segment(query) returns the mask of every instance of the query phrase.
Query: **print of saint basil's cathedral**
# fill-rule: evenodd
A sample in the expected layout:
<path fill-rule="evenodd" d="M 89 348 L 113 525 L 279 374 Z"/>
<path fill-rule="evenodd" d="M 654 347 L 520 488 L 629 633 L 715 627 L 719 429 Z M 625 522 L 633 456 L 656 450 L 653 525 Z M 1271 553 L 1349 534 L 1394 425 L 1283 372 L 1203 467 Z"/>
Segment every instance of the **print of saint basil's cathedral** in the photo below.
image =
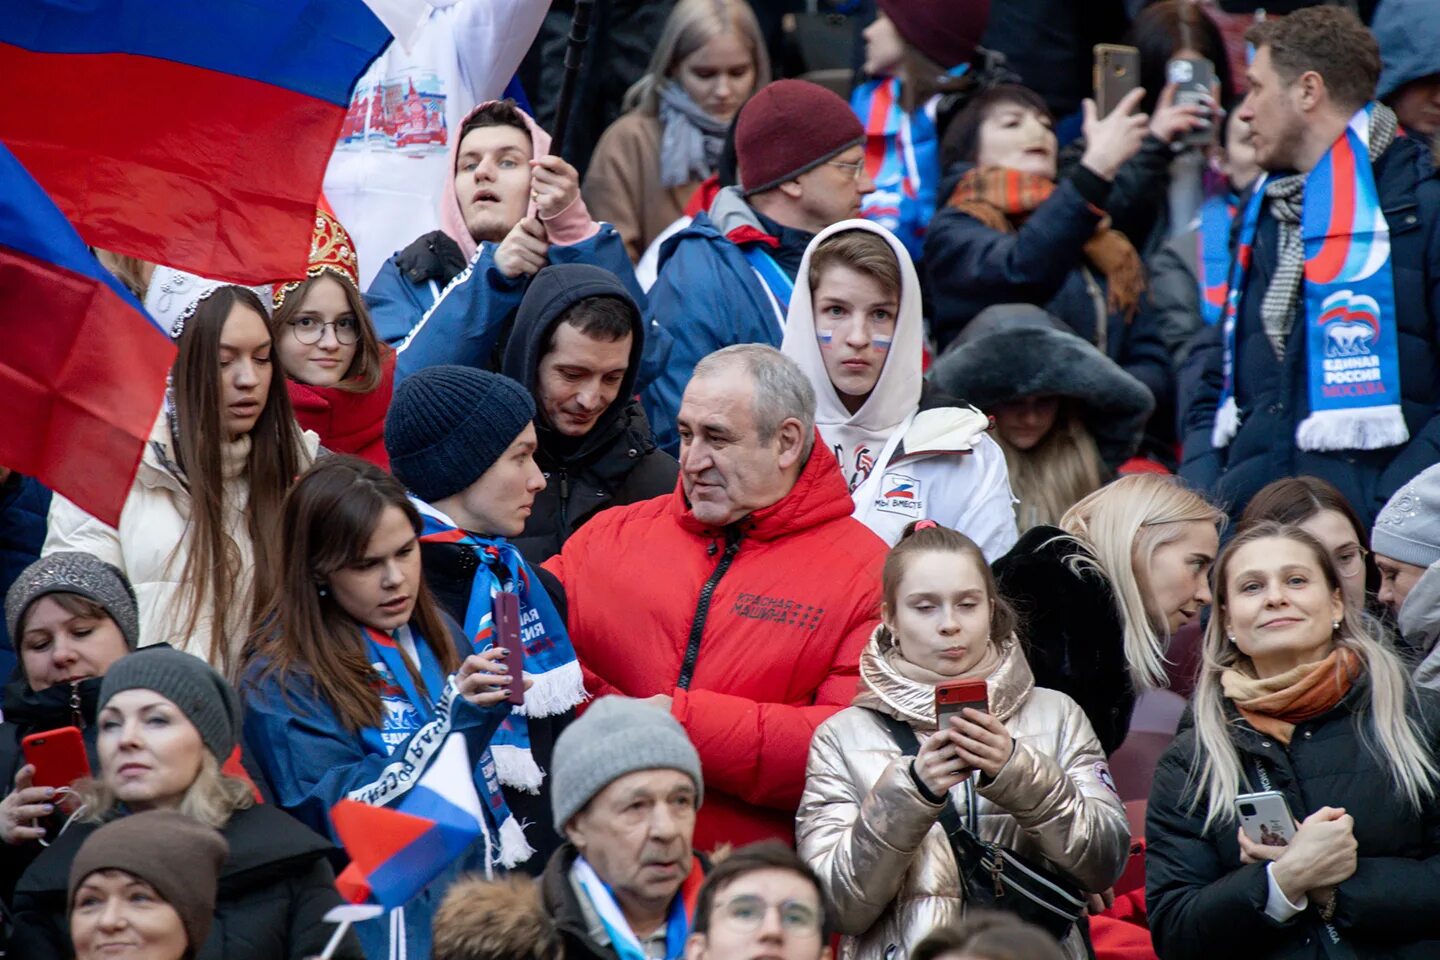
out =
<path fill-rule="evenodd" d="M 368 145 L 383 145 L 406 154 L 418 156 L 446 152 L 448 135 L 445 111 L 446 98 L 437 75 L 433 71 L 422 70 L 389 77 L 377 85 L 356 88 L 340 132 L 337 147 Z"/>

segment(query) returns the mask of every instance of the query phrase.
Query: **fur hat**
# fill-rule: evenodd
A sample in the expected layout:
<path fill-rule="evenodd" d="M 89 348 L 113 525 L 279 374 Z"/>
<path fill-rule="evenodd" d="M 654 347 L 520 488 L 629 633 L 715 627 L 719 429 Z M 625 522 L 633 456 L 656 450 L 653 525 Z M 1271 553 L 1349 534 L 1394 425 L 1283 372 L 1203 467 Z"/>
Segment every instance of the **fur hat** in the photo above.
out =
<path fill-rule="evenodd" d="M 1144 426 L 1155 404 L 1149 389 L 1089 342 L 1073 333 L 1065 323 L 1038 307 L 1026 304 L 1006 304 L 989 307 L 976 316 L 936 361 L 928 377 L 945 393 L 962 398 L 989 413 L 995 405 L 1034 395 L 1058 396 L 1080 403 L 1080 415 L 1106 464 L 1113 468 L 1134 454 L 1143 436 Z"/>
<path fill-rule="evenodd" d="M 544 907 L 539 886 L 531 877 L 515 874 L 492 881 L 475 876 L 462 878 L 450 887 L 434 916 L 431 960 L 562 960 L 564 955 L 563 940 L 554 919 Z"/>

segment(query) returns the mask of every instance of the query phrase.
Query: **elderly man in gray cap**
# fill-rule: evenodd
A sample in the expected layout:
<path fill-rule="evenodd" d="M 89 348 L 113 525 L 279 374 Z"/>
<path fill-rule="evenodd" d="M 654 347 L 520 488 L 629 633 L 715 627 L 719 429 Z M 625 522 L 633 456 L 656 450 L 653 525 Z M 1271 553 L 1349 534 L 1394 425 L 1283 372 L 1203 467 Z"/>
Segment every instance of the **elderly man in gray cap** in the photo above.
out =
<path fill-rule="evenodd" d="M 554 825 L 568 840 L 551 857 L 540 883 L 544 906 L 564 936 L 566 960 L 629 960 L 678 956 L 688 935 L 695 897 L 709 865 L 691 849 L 695 817 L 704 792 L 699 756 L 678 721 L 665 711 L 636 700 L 610 696 L 599 699 L 561 734 L 555 745 L 551 770 Z"/>

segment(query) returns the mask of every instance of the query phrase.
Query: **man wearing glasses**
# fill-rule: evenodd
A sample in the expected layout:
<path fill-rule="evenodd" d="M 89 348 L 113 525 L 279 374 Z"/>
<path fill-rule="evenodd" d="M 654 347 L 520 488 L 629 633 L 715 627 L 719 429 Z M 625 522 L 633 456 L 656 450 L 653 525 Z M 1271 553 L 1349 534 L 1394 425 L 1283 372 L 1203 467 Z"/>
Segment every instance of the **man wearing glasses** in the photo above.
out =
<path fill-rule="evenodd" d="M 756 960 L 761 957 L 782 960 L 831 960 L 826 906 L 815 874 L 793 851 L 776 841 L 767 841 L 742 848 L 714 867 L 701 887 L 685 955 L 686 960 Z"/>
<path fill-rule="evenodd" d="M 721 348 L 744 343 L 781 344 L 790 297 L 805 249 L 814 235 L 837 221 L 860 216 L 861 199 L 876 188 L 865 168 L 864 129 L 844 100 L 820 86 L 800 80 L 782 80 L 764 87 L 740 110 L 734 130 L 740 185 L 722 189 L 710 208 L 662 246 L 657 280 L 649 295 L 649 317 L 672 338 L 668 359 L 658 377 L 646 389 L 642 397 L 659 445 L 674 455 L 679 441 L 675 420 L 683 391 L 698 360 Z"/>

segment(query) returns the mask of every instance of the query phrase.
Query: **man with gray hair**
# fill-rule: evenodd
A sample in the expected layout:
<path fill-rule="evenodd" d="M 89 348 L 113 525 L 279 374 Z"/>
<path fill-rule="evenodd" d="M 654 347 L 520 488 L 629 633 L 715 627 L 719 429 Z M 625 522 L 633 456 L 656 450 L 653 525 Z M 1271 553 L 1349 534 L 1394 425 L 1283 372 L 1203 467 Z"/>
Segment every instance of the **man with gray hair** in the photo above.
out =
<path fill-rule="evenodd" d="M 545 566 L 566 585 L 570 632 L 591 693 L 644 698 L 669 712 L 684 728 L 703 761 L 706 804 L 697 817 L 695 847 L 706 851 L 722 841 L 740 845 L 770 837 L 792 842 L 795 810 L 802 792 L 809 742 L 815 726 L 851 702 L 856 688 L 859 655 L 878 620 L 883 542 L 850 515 L 854 507 L 832 453 L 816 442 L 814 389 L 796 363 L 769 346 L 745 345 L 720 350 L 699 362 L 684 393 L 677 420 L 681 440 L 679 485 L 672 495 L 605 511 L 583 526 Z"/>

